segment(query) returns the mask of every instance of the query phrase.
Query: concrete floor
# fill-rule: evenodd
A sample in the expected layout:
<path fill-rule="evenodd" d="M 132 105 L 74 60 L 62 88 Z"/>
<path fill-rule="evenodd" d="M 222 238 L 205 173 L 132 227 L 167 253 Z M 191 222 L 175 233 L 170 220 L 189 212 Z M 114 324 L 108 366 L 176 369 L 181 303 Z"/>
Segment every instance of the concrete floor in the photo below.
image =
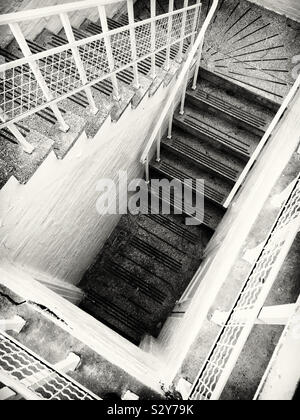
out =
<path fill-rule="evenodd" d="M 256 5 L 248 1 L 230 0 L 220 0 L 218 10 L 206 35 L 203 52 L 203 65 L 212 71 L 220 74 L 237 83 L 242 83 L 259 94 L 280 103 L 288 92 L 295 80 L 293 72 L 294 67 L 293 58 L 300 54 L 300 24 L 292 21 L 280 15 Z M 202 19 L 205 18 L 212 3 L 212 0 L 203 0 Z"/>

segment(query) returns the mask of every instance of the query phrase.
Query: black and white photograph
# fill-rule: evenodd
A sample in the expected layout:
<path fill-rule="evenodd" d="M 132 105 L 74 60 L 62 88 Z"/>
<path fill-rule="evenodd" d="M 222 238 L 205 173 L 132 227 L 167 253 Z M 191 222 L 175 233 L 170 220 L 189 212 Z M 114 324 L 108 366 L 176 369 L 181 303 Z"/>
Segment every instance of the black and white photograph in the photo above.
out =
<path fill-rule="evenodd" d="M 150 416 L 184 416 L 200 418 L 203 413 L 202 401 L 300 401 L 300 0 L 0 0 L 0 401 L 48 400 L 100 400 L 98 415 L 143 418 Z"/>

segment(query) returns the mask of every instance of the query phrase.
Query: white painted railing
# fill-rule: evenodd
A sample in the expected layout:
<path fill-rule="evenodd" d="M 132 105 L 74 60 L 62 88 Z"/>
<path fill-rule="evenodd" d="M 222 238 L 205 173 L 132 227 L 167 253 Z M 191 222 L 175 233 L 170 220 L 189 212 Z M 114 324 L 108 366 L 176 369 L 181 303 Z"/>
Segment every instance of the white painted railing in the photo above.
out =
<path fill-rule="evenodd" d="M 197 377 L 192 388 L 189 399 L 194 400 L 214 400 L 219 398 L 229 378 L 262 308 L 269 293 L 300 228 L 300 175 L 299 175 L 292 192 L 284 204 L 276 221 L 272 228 L 260 254 L 252 269 L 233 306 Z"/>
<path fill-rule="evenodd" d="M 198 34 L 194 43 L 191 47 L 186 60 L 181 70 L 176 82 L 168 99 L 152 132 L 141 158 L 141 163 L 145 165 L 146 182 L 149 182 L 149 164 L 151 156 L 151 152 L 155 143 L 156 143 L 156 158 L 158 162 L 160 159 L 160 147 L 163 127 L 166 120 L 168 120 L 168 137 L 171 138 L 172 132 L 172 124 L 176 98 L 181 91 L 181 101 L 180 112 L 183 113 L 186 92 L 189 75 L 192 65 L 196 63 L 195 67 L 194 80 L 197 79 L 201 58 L 204 39 L 207 29 L 217 9 L 219 1 L 217 0 L 213 0 L 213 2 L 209 12 Z M 200 9 L 200 5 L 198 2 L 197 4 Z"/>
<path fill-rule="evenodd" d="M 61 372 L 13 338 L 4 332 L 0 330 L 0 381 L 5 385 L 24 398 L 30 400 L 100 400 L 101 398 L 94 394 L 67 375 Z"/>
<path fill-rule="evenodd" d="M 261 152 L 274 132 L 278 126 L 278 124 L 295 96 L 300 86 L 300 76 L 299 76 L 292 87 L 279 109 L 271 123 L 255 150 L 250 159 L 247 163 L 239 177 L 239 178 L 228 196 L 224 204 L 224 208 L 228 208 L 238 191 L 243 184 L 248 174 L 260 155 Z"/>
<path fill-rule="evenodd" d="M 113 0 L 92 0 L 55 6 L 0 16 L 0 25 L 8 25 L 15 38 L 24 57 L 17 60 L 0 64 L 0 129 L 7 127 L 23 147 L 26 152 L 30 153 L 34 150 L 26 141 L 16 126 L 15 123 L 47 107 L 51 108 L 63 132 L 69 130 L 58 107 L 57 103 L 70 96 L 84 90 L 87 96 L 92 114 L 96 114 L 98 110 L 93 95 L 92 86 L 107 78 L 111 78 L 114 91 L 114 97 L 120 100 L 120 91 L 116 74 L 126 69 L 133 68 L 134 84 L 135 89 L 139 87 L 138 63 L 147 59 L 152 59 L 151 77 L 155 77 L 155 55 L 164 52 L 166 63 L 170 63 L 171 49 L 174 57 L 174 50 L 181 59 L 183 43 L 194 39 L 198 29 L 198 19 L 201 6 L 199 2 L 191 6 L 187 6 L 187 1 L 183 9 L 175 10 L 171 7 L 169 12 L 155 17 L 155 9 L 153 5 L 150 19 L 134 22 L 133 5 L 133 0 L 127 0 L 127 7 L 129 24 L 113 30 L 108 30 L 105 5 L 117 2 Z M 59 16 L 66 35 L 66 44 L 33 55 L 21 29 L 20 22 L 55 15 Z M 67 12 L 82 10 L 93 6 L 98 9 L 101 28 L 99 34 L 76 40 Z"/>

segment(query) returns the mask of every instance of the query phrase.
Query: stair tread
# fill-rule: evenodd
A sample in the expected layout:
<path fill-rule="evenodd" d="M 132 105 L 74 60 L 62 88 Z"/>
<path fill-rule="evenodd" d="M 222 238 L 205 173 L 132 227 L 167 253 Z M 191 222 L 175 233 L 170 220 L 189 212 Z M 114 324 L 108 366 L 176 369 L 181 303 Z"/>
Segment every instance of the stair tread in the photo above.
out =
<path fill-rule="evenodd" d="M 207 138 L 225 147 L 228 151 L 230 150 L 242 158 L 248 160 L 258 144 L 260 139 L 259 136 L 237 126 L 223 118 L 222 115 L 215 115 L 206 109 L 200 111 L 189 105 L 185 106 L 185 112 L 183 115 L 175 114 L 174 123 L 183 129 L 192 131 L 192 133 L 200 137 Z"/>
<path fill-rule="evenodd" d="M 196 187 L 196 180 L 204 180 L 204 189 L 200 186 L 198 192 L 203 195 L 207 199 L 216 204 L 222 206 L 232 187 L 232 185 L 218 176 L 210 173 L 201 167 L 191 164 L 187 161 L 177 157 L 178 156 L 172 154 L 169 152 L 162 152 L 160 162 L 152 161 L 150 164 L 150 168 L 156 171 L 170 179 L 179 179 L 182 183 L 186 179 L 191 179 L 194 191 Z"/>
<path fill-rule="evenodd" d="M 206 105 L 210 106 L 223 113 L 253 128 L 262 132 L 265 132 L 273 117 L 273 113 L 261 104 L 250 100 L 243 97 L 242 91 L 240 95 L 237 93 L 229 92 L 224 88 L 214 85 L 213 83 L 203 79 L 200 79 L 195 90 L 188 89 L 187 94 L 187 100 L 192 99 L 197 100 Z"/>
<path fill-rule="evenodd" d="M 162 141 L 162 148 L 173 152 L 180 155 L 182 158 L 186 158 L 191 160 L 195 163 L 232 182 L 236 182 L 244 166 L 243 162 L 231 155 L 223 153 L 217 148 L 202 142 L 195 136 L 181 130 L 177 127 L 174 127 L 171 139 L 165 138 Z"/>
<path fill-rule="evenodd" d="M 34 173 L 51 151 L 53 146 L 53 141 L 50 139 L 33 130 L 32 130 L 26 135 L 26 140 L 35 147 L 35 149 L 32 154 L 26 153 L 19 144 L 8 140 L 0 134 L 0 159 L 5 162 L 9 172 L 13 171 L 13 174 L 19 182 L 26 183 Z"/>

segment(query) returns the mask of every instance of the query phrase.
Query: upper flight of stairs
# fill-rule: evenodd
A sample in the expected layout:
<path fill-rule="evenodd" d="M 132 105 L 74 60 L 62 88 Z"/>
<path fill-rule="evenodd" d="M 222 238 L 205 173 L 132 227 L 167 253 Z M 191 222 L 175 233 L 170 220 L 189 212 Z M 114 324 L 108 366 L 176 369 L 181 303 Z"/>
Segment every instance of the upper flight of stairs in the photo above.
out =
<path fill-rule="evenodd" d="M 182 182 L 186 179 L 192 179 L 191 189 L 195 201 L 196 193 L 204 197 L 204 213 L 197 216 L 200 225 L 191 226 L 185 225 L 185 217 L 193 214 L 193 208 L 185 208 L 185 214 L 141 214 L 134 216 L 123 216 L 118 225 L 95 261 L 83 278 L 81 285 L 86 295 L 80 306 L 86 311 L 137 345 L 147 333 L 156 337 L 163 324 L 200 265 L 205 247 L 225 214 L 224 203 L 227 197 L 274 115 L 277 105 L 206 70 L 201 68 L 196 90 L 187 89 L 185 111 L 183 115 L 176 111 L 174 117 L 172 138 L 163 137 L 161 148 L 161 158 L 158 163 L 154 158 L 150 164 L 150 178 L 176 180 Z M 181 203 L 172 196 L 166 200 L 172 209 L 181 207 Z M 197 179 L 204 179 L 204 188 L 196 184 Z M 159 196 L 160 202 L 166 197 Z"/>

